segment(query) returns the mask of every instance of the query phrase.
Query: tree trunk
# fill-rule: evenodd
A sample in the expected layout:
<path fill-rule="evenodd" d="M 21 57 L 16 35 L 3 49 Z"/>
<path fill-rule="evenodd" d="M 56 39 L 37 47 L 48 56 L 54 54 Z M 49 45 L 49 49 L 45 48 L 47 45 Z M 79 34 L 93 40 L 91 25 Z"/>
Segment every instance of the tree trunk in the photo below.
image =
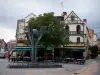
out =
<path fill-rule="evenodd" d="M 45 48 L 45 60 L 47 63 L 47 45 Z"/>
<path fill-rule="evenodd" d="M 54 47 L 52 50 L 52 61 L 54 61 Z"/>

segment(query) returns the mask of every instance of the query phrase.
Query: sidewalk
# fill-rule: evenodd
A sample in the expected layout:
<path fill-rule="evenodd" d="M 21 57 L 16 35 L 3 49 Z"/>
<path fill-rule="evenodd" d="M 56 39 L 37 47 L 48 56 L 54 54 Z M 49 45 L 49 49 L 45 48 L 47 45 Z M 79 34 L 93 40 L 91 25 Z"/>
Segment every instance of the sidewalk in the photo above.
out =
<path fill-rule="evenodd" d="M 95 63 L 89 65 L 87 69 L 83 72 L 79 74 L 75 74 L 78 75 L 91 75 L 97 71 L 98 67 L 98 63 L 95 62 Z"/>
<path fill-rule="evenodd" d="M 83 73 L 87 70 L 90 68 L 88 67 L 90 67 L 95 64 L 96 64 L 96 61 L 92 61 L 91 63 L 79 70 L 78 70 L 75 72 L 73 73 L 76 75 L 78 74 L 79 75 L 82 73 Z"/>
<path fill-rule="evenodd" d="M 55 68 L 50 69 L 46 68 L 44 69 L 41 68 L 37 70 L 38 69 L 31 70 L 27 70 L 27 73 L 24 75 L 75 75 L 74 72 L 82 69 L 90 64 L 92 64 L 92 62 L 96 61 L 92 59 L 89 59 L 89 61 L 88 59 L 84 65 L 72 64 L 68 64 L 60 63 L 58 64 L 62 64 L 63 68 L 57 68 L 53 69 Z M 83 75 L 84 75 L 84 74 L 83 73 Z"/>
<path fill-rule="evenodd" d="M 89 66 L 87 65 L 92 64 L 92 62 L 96 61 L 92 59 L 89 59 L 89 61 L 88 59 L 84 65 L 74 64 L 58 63 L 61 64 L 62 64 L 63 68 L 36 68 L 32 69 L 34 68 L 30 69 L 32 68 L 26 69 L 22 68 L 24 69 L 5 69 L 4 72 L 7 71 L 7 75 L 76 75 L 73 73 L 79 70 L 82 70 L 83 68 Z M 2 61 L 0 62 L 5 62 L 7 65 L 7 61 Z M 82 74 L 83 73 L 80 74 L 80 75 Z M 5 73 L 4 75 L 6 75 Z M 2 64 L 1 63 L 1 65 L 2 65 Z M 85 74 L 83 74 L 83 75 L 84 75 Z M 78 75 L 79 75 L 79 74 L 78 74 Z"/>
<path fill-rule="evenodd" d="M 75 64 L 62 64 L 63 67 L 65 71 L 72 73 L 73 73 L 86 67 L 90 64 L 92 64 L 92 62 L 96 61 L 93 59 L 89 59 L 85 61 L 87 62 L 83 65 Z"/>

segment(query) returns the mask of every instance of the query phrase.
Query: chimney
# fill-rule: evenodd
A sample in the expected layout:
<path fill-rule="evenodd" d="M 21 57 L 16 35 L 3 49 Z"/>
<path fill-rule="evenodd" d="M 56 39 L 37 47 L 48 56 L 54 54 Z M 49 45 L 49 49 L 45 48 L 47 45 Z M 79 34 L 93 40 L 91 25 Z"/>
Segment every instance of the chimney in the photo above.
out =
<path fill-rule="evenodd" d="M 63 12 L 62 15 L 64 17 L 64 21 L 67 17 L 67 12 Z"/>
<path fill-rule="evenodd" d="M 83 22 L 86 26 L 87 24 L 87 19 L 83 19 Z"/>
<path fill-rule="evenodd" d="M 68 14 L 67 13 L 67 12 L 63 12 L 63 16 Z"/>

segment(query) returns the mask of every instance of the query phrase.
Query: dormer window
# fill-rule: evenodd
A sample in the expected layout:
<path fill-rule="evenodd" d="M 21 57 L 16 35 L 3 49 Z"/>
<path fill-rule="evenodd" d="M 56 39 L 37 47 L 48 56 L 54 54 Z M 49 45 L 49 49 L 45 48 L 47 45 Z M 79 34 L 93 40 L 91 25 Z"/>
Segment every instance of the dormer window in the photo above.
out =
<path fill-rule="evenodd" d="M 66 25 L 66 30 L 69 31 L 69 27 L 70 26 Z"/>
<path fill-rule="evenodd" d="M 72 16 L 71 17 L 71 21 L 74 21 L 74 18 L 76 17 Z"/>

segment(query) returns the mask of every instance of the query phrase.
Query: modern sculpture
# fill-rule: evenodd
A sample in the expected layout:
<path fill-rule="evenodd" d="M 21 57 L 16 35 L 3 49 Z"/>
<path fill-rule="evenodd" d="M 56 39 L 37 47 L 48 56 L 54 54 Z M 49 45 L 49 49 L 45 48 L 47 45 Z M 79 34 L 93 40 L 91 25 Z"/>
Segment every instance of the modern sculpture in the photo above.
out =
<path fill-rule="evenodd" d="M 31 25 L 28 25 L 28 33 L 29 39 L 31 43 L 32 48 L 32 52 L 31 55 L 32 53 L 31 60 L 33 62 L 37 62 L 37 47 L 40 40 L 46 28 L 46 26 L 41 26 L 39 30 L 39 31 L 36 29 L 32 29 Z"/>

